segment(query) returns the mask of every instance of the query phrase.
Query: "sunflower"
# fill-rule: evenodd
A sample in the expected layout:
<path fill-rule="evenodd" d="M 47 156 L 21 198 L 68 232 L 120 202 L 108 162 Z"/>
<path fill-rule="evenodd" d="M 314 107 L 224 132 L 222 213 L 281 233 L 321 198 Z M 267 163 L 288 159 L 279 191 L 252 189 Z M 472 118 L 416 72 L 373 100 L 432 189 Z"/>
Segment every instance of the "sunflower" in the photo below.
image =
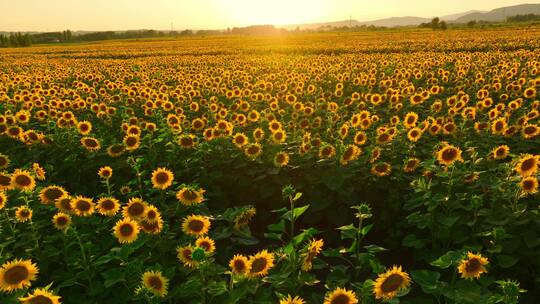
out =
<path fill-rule="evenodd" d="M 500 145 L 492 150 L 491 153 L 490 153 L 493 158 L 499 160 L 504 159 L 508 156 L 510 149 L 507 145 Z"/>
<path fill-rule="evenodd" d="M 289 155 L 287 152 L 281 151 L 276 154 L 273 161 L 275 166 L 277 167 L 281 167 L 286 166 L 289 162 Z"/>
<path fill-rule="evenodd" d="M 520 185 L 521 190 L 524 195 L 528 195 L 537 193 L 538 191 L 539 184 L 538 179 L 534 176 L 527 176 L 521 180 Z"/>
<path fill-rule="evenodd" d="M 410 112 L 406 114 L 403 121 L 403 125 L 408 129 L 415 127 L 418 119 L 418 114 L 417 114 L 414 112 Z"/>
<path fill-rule="evenodd" d="M 436 152 L 436 156 L 439 163 L 443 165 L 447 165 L 447 166 L 451 165 L 456 161 L 464 161 L 461 157 L 461 155 L 462 151 L 458 148 L 454 146 L 447 144 L 440 149 L 440 150 Z"/>
<path fill-rule="evenodd" d="M 246 274 L 249 265 L 248 264 L 248 258 L 242 255 L 236 254 L 229 262 L 229 266 L 234 274 L 241 275 L 242 275 Z"/>
<path fill-rule="evenodd" d="M 112 145 L 107 148 L 107 154 L 112 157 L 117 157 L 121 155 L 125 152 L 126 149 L 124 145 L 122 144 L 115 144 L 117 145 Z"/>
<path fill-rule="evenodd" d="M 329 144 L 324 144 L 324 145 L 320 147 L 318 155 L 320 159 L 329 159 L 333 157 L 335 155 L 336 151 L 335 147 Z"/>
<path fill-rule="evenodd" d="M 2 209 L 6 206 L 7 202 L 7 195 L 4 193 L 6 192 L 0 191 L 0 209 Z"/>
<path fill-rule="evenodd" d="M 192 256 L 194 250 L 191 245 L 187 246 L 179 247 L 177 249 L 177 257 L 184 265 L 184 266 L 193 268 L 197 266 L 198 262 L 193 259 Z"/>
<path fill-rule="evenodd" d="M 13 291 L 29 287 L 31 285 L 31 281 L 37 280 L 38 267 L 30 260 L 17 259 L 4 263 L 0 268 L 0 289 L 1 291 L 9 293 Z"/>
<path fill-rule="evenodd" d="M 371 171 L 371 173 L 375 175 L 380 177 L 389 175 L 390 174 L 392 169 L 390 164 L 389 164 L 385 162 L 382 162 L 372 166 Z"/>
<path fill-rule="evenodd" d="M 240 213 L 236 216 L 235 217 L 233 221 L 234 223 L 234 227 L 237 231 L 248 225 L 256 214 L 256 208 L 251 207 L 246 209 Z"/>
<path fill-rule="evenodd" d="M 72 199 L 74 198 L 70 197 L 72 196 L 66 195 L 60 198 L 55 201 L 55 207 L 58 209 L 63 212 L 70 213 L 71 213 L 73 209 L 71 203 Z"/>
<path fill-rule="evenodd" d="M 69 226 L 71 223 L 71 217 L 67 214 L 60 212 L 58 212 L 58 213 L 54 215 L 52 221 L 56 229 L 65 231 Z"/>
<path fill-rule="evenodd" d="M 533 138 L 539 135 L 540 133 L 540 127 L 536 126 L 538 125 L 531 124 L 527 124 L 521 129 L 521 133 L 524 138 L 528 139 Z"/>
<path fill-rule="evenodd" d="M 287 136 L 286 132 L 280 129 L 279 130 L 272 132 L 272 141 L 277 144 L 283 143 L 286 140 Z"/>
<path fill-rule="evenodd" d="M 99 177 L 100 177 L 103 179 L 108 179 L 112 177 L 113 171 L 111 167 L 107 166 L 103 167 L 101 167 L 98 172 Z"/>
<path fill-rule="evenodd" d="M 135 219 L 139 219 L 143 217 L 146 211 L 147 205 L 148 205 L 146 202 L 139 198 L 133 198 L 129 199 L 128 204 L 124 206 L 122 212 L 124 217 Z"/>
<path fill-rule="evenodd" d="M 312 267 L 312 263 L 317 254 L 319 254 L 322 249 L 324 242 L 321 238 L 320 240 L 313 239 L 309 244 L 307 248 L 306 252 L 303 256 L 302 270 L 305 271 L 310 271 Z"/>
<path fill-rule="evenodd" d="M 375 294 L 375 298 L 378 299 L 389 300 L 395 297 L 401 290 L 405 289 L 409 286 L 411 281 L 408 273 L 402 271 L 402 267 L 394 266 L 388 270 L 384 273 L 378 275 L 378 277 L 375 282 L 373 292 Z"/>
<path fill-rule="evenodd" d="M 35 188 L 36 184 L 34 179 L 30 174 L 28 171 L 24 170 L 17 169 L 12 173 L 11 178 L 11 188 L 23 191 L 28 192 L 32 191 Z"/>
<path fill-rule="evenodd" d="M 82 135 L 88 135 L 92 130 L 92 124 L 88 121 L 79 121 L 77 125 L 78 132 Z"/>
<path fill-rule="evenodd" d="M 133 151 L 139 148 L 140 144 L 140 137 L 135 135 L 126 135 L 123 140 L 123 142 L 125 150 L 129 151 Z"/>
<path fill-rule="evenodd" d="M 76 196 L 78 197 L 73 198 L 71 202 L 71 205 L 73 213 L 78 216 L 86 217 L 92 215 L 94 211 L 94 203 L 92 199 L 90 198 L 85 197 L 81 196 Z"/>
<path fill-rule="evenodd" d="M 346 165 L 350 162 L 356 160 L 361 155 L 362 151 L 360 148 L 355 145 L 349 145 L 344 149 L 343 153 L 340 158 L 340 162 L 342 165 Z"/>
<path fill-rule="evenodd" d="M 101 145 L 98 139 L 91 137 L 83 137 L 80 141 L 83 147 L 92 152 L 95 152 L 101 149 Z"/>
<path fill-rule="evenodd" d="M 216 249 L 214 240 L 206 236 L 202 236 L 198 238 L 195 243 L 197 247 L 204 249 L 205 252 L 208 253 L 213 253 L 215 250 Z"/>
<path fill-rule="evenodd" d="M 537 173 L 540 160 L 540 156 L 538 155 L 537 155 L 526 154 L 521 156 L 516 165 L 514 169 L 517 173 L 523 177 L 534 175 Z"/>
<path fill-rule="evenodd" d="M 10 163 L 10 160 L 8 156 L 1 154 L 0 155 L 0 169 L 4 169 L 8 167 Z"/>
<path fill-rule="evenodd" d="M 56 295 L 48 290 L 48 288 L 38 288 L 33 291 L 34 292 L 29 294 L 25 297 L 20 297 L 19 300 L 22 304 L 60 304 L 61 302 L 60 301 L 61 297 Z"/>
<path fill-rule="evenodd" d="M 363 131 L 359 131 L 355 134 L 354 139 L 354 143 L 359 146 L 361 146 L 365 144 L 367 140 L 367 136 L 365 132 Z"/>
<path fill-rule="evenodd" d="M 159 220 L 161 219 L 161 215 L 157 207 L 152 205 L 148 205 L 143 219 L 149 223 L 154 223 Z"/>
<path fill-rule="evenodd" d="M 54 185 L 53 185 L 42 189 L 39 194 L 40 201 L 44 204 L 51 204 L 62 197 L 67 195 L 67 193 L 62 187 Z"/>
<path fill-rule="evenodd" d="M 155 189 L 164 190 L 171 186 L 173 182 L 174 178 L 174 174 L 169 170 L 165 168 L 156 168 L 152 173 L 152 179 L 151 177 L 152 184 Z"/>
<path fill-rule="evenodd" d="M 489 264 L 488 259 L 479 254 L 473 254 L 472 252 L 468 252 L 467 257 L 463 259 L 460 263 L 458 267 L 458 271 L 461 275 L 462 278 L 468 279 L 479 278 L 481 274 L 487 272 L 485 265 Z"/>
<path fill-rule="evenodd" d="M 162 231 L 163 227 L 163 220 L 160 214 L 158 213 L 157 212 L 155 219 L 152 221 L 149 220 L 148 217 L 143 219 L 139 222 L 140 228 L 146 233 L 154 234 L 158 234 Z M 148 211 L 152 212 L 151 206 Z"/>
<path fill-rule="evenodd" d="M 190 134 L 184 134 L 179 137 L 177 142 L 182 148 L 186 148 L 187 149 L 192 148 L 196 146 L 196 138 L 194 135 Z"/>
<path fill-rule="evenodd" d="M 11 190 L 12 186 L 12 180 L 11 176 L 4 173 L 0 172 L 0 191 L 9 190 Z"/>
<path fill-rule="evenodd" d="M 21 206 L 17 208 L 15 213 L 16 215 L 16 219 L 20 222 L 25 222 L 31 220 L 33 213 L 33 212 L 29 207 L 25 206 Z"/>
<path fill-rule="evenodd" d="M 246 145 L 244 149 L 244 152 L 247 157 L 251 159 L 256 159 L 262 152 L 262 148 L 260 144 L 258 143 L 252 143 L 247 145 Z"/>
<path fill-rule="evenodd" d="M 236 133 L 233 137 L 232 141 L 235 146 L 239 148 L 241 148 L 247 144 L 249 143 L 248 139 L 246 135 L 242 133 Z"/>
<path fill-rule="evenodd" d="M 412 142 L 417 142 L 420 138 L 422 135 L 422 131 L 421 129 L 417 127 L 413 127 L 408 131 L 407 136 L 408 140 Z"/>
<path fill-rule="evenodd" d="M 354 291 L 350 291 L 346 289 L 342 288 L 337 288 L 327 295 L 324 300 L 324 304 L 354 304 L 358 303 L 358 300 Z"/>
<path fill-rule="evenodd" d="M 161 272 L 157 271 L 146 271 L 142 276 L 142 282 L 146 289 L 147 289 L 156 295 L 161 297 L 165 297 L 168 291 L 168 279 L 163 276 Z"/>
<path fill-rule="evenodd" d="M 131 187 L 130 187 L 126 185 L 125 185 L 120 188 L 120 192 L 122 195 L 126 195 L 132 192 L 132 191 Z"/>
<path fill-rule="evenodd" d="M 211 224 L 209 218 L 205 216 L 197 215 L 191 215 L 186 217 L 185 217 L 182 223 L 182 229 L 186 234 L 194 236 L 198 236 L 205 235 L 209 231 Z"/>
<path fill-rule="evenodd" d="M 288 295 L 288 296 L 281 299 L 279 303 L 280 304 L 305 304 L 305 302 L 301 297 L 295 296 L 294 298 L 290 295 Z"/>
<path fill-rule="evenodd" d="M 414 172 L 420 163 L 420 160 L 417 158 L 409 158 L 405 164 L 404 169 L 403 167 L 404 172 L 409 173 Z"/>
<path fill-rule="evenodd" d="M 139 225 L 134 221 L 129 218 L 125 218 L 118 221 L 115 225 L 113 229 L 114 234 L 120 243 L 131 243 L 137 239 L 140 230 Z"/>
<path fill-rule="evenodd" d="M 267 250 L 263 250 L 250 257 L 248 261 L 248 275 L 252 277 L 262 277 L 267 275 L 269 270 L 274 266 L 274 257 L 272 253 L 268 253 Z"/>
<path fill-rule="evenodd" d="M 34 173 L 37 179 L 42 181 L 45 180 L 46 171 L 38 164 L 40 163 L 33 163 L 32 166 Z"/>
<path fill-rule="evenodd" d="M 176 195 L 177 200 L 180 202 L 184 205 L 189 206 L 199 204 L 203 202 L 204 200 L 204 196 L 205 190 L 201 188 L 198 190 L 193 189 L 188 187 L 184 187 L 178 191 Z"/>
<path fill-rule="evenodd" d="M 96 209 L 99 214 L 106 216 L 113 216 L 117 214 L 120 208 L 120 204 L 118 200 L 112 197 L 103 197 L 98 200 L 96 204 Z"/>

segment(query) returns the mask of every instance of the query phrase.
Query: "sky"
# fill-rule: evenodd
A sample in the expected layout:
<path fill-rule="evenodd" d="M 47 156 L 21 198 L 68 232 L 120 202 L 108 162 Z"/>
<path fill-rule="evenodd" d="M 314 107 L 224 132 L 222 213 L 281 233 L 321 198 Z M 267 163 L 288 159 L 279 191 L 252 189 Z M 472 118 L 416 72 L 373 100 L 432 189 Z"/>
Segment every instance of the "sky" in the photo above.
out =
<path fill-rule="evenodd" d="M 367 0 L 0 0 L 0 31 L 35 31 L 86 30 L 92 31 L 111 30 L 146 29 L 169 30 L 172 26 L 173 30 L 194 29 L 223 29 L 228 27 L 264 24 L 283 25 L 347 20 L 351 18 L 361 21 L 366 21 L 390 17 L 408 16 L 429 17 L 441 16 L 473 10 L 489 10 L 504 6 L 526 3 L 540 3 L 533 0 L 410 0 Z"/>

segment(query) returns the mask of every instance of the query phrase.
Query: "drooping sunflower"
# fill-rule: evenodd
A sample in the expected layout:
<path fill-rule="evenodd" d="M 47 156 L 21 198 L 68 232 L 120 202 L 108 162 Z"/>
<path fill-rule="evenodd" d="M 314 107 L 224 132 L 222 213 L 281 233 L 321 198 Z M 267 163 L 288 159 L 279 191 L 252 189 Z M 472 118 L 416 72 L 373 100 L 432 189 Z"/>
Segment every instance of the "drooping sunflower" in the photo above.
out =
<path fill-rule="evenodd" d="M 207 234 L 210 228 L 211 223 L 208 217 L 199 215 L 191 215 L 186 217 L 185 217 L 182 223 L 182 231 L 188 235 L 199 236 Z"/>
<path fill-rule="evenodd" d="M 98 139 L 91 137 L 84 137 L 81 139 L 81 143 L 83 147 L 92 152 L 95 152 L 100 150 L 101 146 L 100 142 Z"/>
<path fill-rule="evenodd" d="M 0 169 L 4 169 L 8 167 L 10 163 L 10 160 L 8 156 L 1 154 L 0 155 Z"/>
<path fill-rule="evenodd" d="M 113 169 L 109 166 L 103 166 L 105 167 L 101 167 L 98 172 L 99 177 L 103 179 L 107 179 L 111 178 L 113 173 Z"/>
<path fill-rule="evenodd" d="M 123 144 L 114 144 L 116 145 L 112 145 L 107 148 L 107 154 L 112 157 L 117 157 L 121 155 L 125 152 L 126 148 Z"/>
<path fill-rule="evenodd" d="M 273 161 L 275 166 L 277 167 L 281 167 L 286 166 L 289 162 L 289 155 L 287 152 L 281 151 L 282 152 L 278 152 L 274 157 L 274 159 Z"/>
<path fill-rule="evenodd" d="M 7 196 L 4 191 L 0 191 L 0 210 L 4 208 L 6 206 L 7 202 Z"/>
<path fill-rule="evenodd" d="M 246 273 L 249 265 L 248 264 L 248 258 L 242 255 L 238 254 L 236 254 L 229 262 L 229 266 L 234 274 L 241 275 L 247 274 Z"/>
<path fill-rule="evenodd" d="M 178 247 L 177 250 L 177 257 L 184 265 L 184 266 L 192 268 L 196 267 L 199 263 L 193 259 L 192 255 L 194 250 L 191 245 L 187 245 L 189 246 Z"/>
<path fill-rule="evenodd" d="M 31 281 L 37 280 L 38 267 L 30 260 L 17 259 L 4 263 L 0 268 L 0 289 L 1 291 L 9 293 L 13 291 L 29 287 L 31 285 Z"/>
<path fill-rule="evenodd" d="M 139 198 L 133 198 L 129 199 L 128 204 L 123 207 L 123 209 L 122 213 L 124 217 L 135 219 L 139 219 L 143 217 L 144 217 L 148 203 Z"/>
<path fill-rule="evenodd" d="M 207 253 L 213 253 L 215 250 L 216 249 L 214 240 L 206 236 L 201 236 L 196 240 L 195 245 L 200 248 L 205 249 L 203 250 Z"/>
<path fill-rule="evenodd" d="M 173 182 L 174 178 L 174 176 L 173 172 L 165 168 L 156 168 L 152 173 L 152 179 L 151 177 L 152 184 L 155 189 L 164 190 L 171 186 Z"/>
<path fill-rule="evenodd" d="M 96 209 L 99 214 L 106 216 L 113 216 L 117 214 L 120 208 L 120 204 L 118 200 L 112 197 L 103 197 L 98 200 L 96 204 Z"/>
<path fill-rule="evenodd" d="M 288 295 L 288 296 L 281 299 L 279 303 L 280 304 L 305 304 L 305 300 L 298 296 L 296 296 L 294 298 L 290 295 Z"/>
<path fill-rule="evenodd" d="M 85 197 L 81 196 L 76 196 L 76 197 L 72 199 L 71 203 L 72 211 L 75 215 L 83 217 L 91 216 L 93 214 L 94 210 L 94 205 L 95 205 L 92 199 L 90 198 Z"/>
<path fill-rule="evenodd" d="M 115 225 L 113 229 L 114 234 L 120 243 L 131 243 L 137 239 L 140 229 L 140 228 L 136 221 L 132 220 L 129 218 L 125 218 L 118 221 Z"/>
<path fill-rule="evenodd" d="M 42 166 L 38 163 L 33 163 L 32 166 L 33 171 L 37 179 L 41 181 L 45 180 L 46 172 Z"/>
<path fill-rule="evenodd" d="M 463 259 L 460 263 L 458 267 L 458 271 L 461 275 L 462 278 L 468 279 L 479 278 L 481 274 L 487 272 L 485 265 L 489 264 L 488 259 L 479 254 L 475 254 L 471 252 L 467 252 L 467 257 Z"/>
<path fill-rule="evenodd" d="M 33 212 L 29 207 L 25 206 L 21 206 L 17 208 L 15 213 L 17 221 L 22 222 L 26 222 L 32 219 Z"/>
<path fill-rule="evenodd" d="M 436 152 L 436 156 L 439 163 L 443 165 L 447 165 L 447 166 L 451 165 L 456 161 L 463 161 L 462 157 L 461 156 L 462 150 L 452 145 L 446 144 L 440 149 Z"/>
<path fill-rule="evenodd" d="M 536 155 L 526 154 L 521 156 L 517 163 L 515 167 L 515 171 L 520 175 L 523 177 L 534 175 L 537 173 L 540 161 L 540 155 Z"/>
<path fill-rule="evenodd" d="M 12 173 L 11 178 L 11 188 L 23 191 L 28 192 L 32 191 L 34 189 L 36 185 L 35 180 L 29 172 L 25 170 L 17 169 Z"/>
<path fill-rule="evenodd" d="M 507 145 L 501 145 L 497 147 L 496 147 L 491 151 L 491 155 L 493 159 L 495 159 L 499 160 L 504 159 L 508 156 L 510 149 Z"/>
<path fill-rule="evenodd" d="M 379 275 L 375 282 L 373 292 L 376 299 L 381 299 L 388 300 L 394 298 L 401 290 L 405 289 L 409 286 L 411 281 L 408 273 L 402 271 L 402 266 L 393 266 L 392 268 L 383 273 Z"/>
<path fill-rule="evenodd" d="M 324 304 L 357 304 L 358 300 L 354 291 L 345 289 L 346 288 L 337 288 L 331 292 L 325 297 Z"/>
<path fill-rule="evenodd" d="M 168 291 L 168 279 L 163 276 L 161 272 L 157 271 L 146 271 L 142 276 L 142 282 L 146 289 L 147 289 L 154 294 L 161 297 L 165 297 Z"/>
<path fill-rule="evenodd" d="M 60 301 L 61 297 L 56 295 L 48 290 L 47 288 L 38 288 L 33 291 L 33 292 L 28 294 L 24 297 L 20 297 L 19 300 L 22 304 L 60 304 L 61 302 Z"/>
<path fill-rule="evenodd" d="M 58 213 L 54 215 L 52 221 L 56 229 L 64 231 L 70 226 L 71 222 L 71 217 L 67 214 L 60 212 L 58 212 Z"/>
<path fill-rule="evenodd" d="M 269 270 L 274 266 L 274 257 L 272 253 L 269 253 L 267 250 L 263 250 L 250 257 L 248 261 L 248 275 L 252 277 L 262 277 L 267 275 Z"/>
<path fill-rule="evenodd" d="M 350 145 L 346 146 L 340 158 L 340 164 L 345 165 L 349 164 L 352 161 L 356 160 L 361 155 L 362 151 L 360 148 L 355 145 Z"/>
<path fill-rule="evenodd" d="M 44 204 L 51 204 L 55 202 L 57 200 L 66 195 L 67 195 L 67 193 L 62 187 L 54 185 L 43 188 L 40 192 L 39 195 L 40 201 Z"/>
<path fill-rule="evenodd" d="M 382 163 L 375 164 L 371 169 L 371 173 L 375 175 L 380 177 L 389 175 L 391 172 L 392 168 L 390 164 L 386 162 L 380 162 Z"/>
<path fill-rule="evenodd" d="M 234 227 L 237 231 L 248 225 L 256 214 L 256 208 L 251 207 L 246 209 L 240 213 L 236 216 L 235 217 L 233 221 L 234 223 Z"/>
<path fill-rule="evenodd" d="M 178 191 L 176 195 L 177 200 L 184 205 L 189 206 L 199 204 L 203 202 L 204 200 L 204 196 L 205 190 L 201 188 L 199 190 L 193 189 L 189 187 L 184 187 Z"/>
<path fill-rule="evenodd" d="M 312 268 L 312 263 L 314 258 L 319 254 L 322 249 L 324 242 L 322 239 L 316 240 L 318 239 L 313 239 L 309 244 L 307 247 L 306 251 L 303 255 L 302 270 L 305 271 L 310 271 Z"/>
<path fill-rule="evenodd" d="M 537 178 L 534 176 L 527 176 L 521 180 L 520 185 L 521 190 L 523 195 L 529 195 L 534 194 L 538 192 L 539 183 Z"/>

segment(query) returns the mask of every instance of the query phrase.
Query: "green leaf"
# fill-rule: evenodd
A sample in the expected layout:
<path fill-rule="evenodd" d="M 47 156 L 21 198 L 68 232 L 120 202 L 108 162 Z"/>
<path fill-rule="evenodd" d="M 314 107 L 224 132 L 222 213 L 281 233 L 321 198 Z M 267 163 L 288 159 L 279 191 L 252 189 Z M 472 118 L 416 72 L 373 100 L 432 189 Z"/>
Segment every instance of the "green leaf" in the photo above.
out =
<path fill-rule="evenodd" d="M 414 281 L 415 282 L 420 285 L 423 291 L 430 294 L 438 294 L 442 292 L 441 288 L 445 285 L 438 281 L 440 277 L 440 273 L 432 271 L 426 270 L 418 270 L 416 271 L 411 271 L 411 275 Z"/>
<path fill-rule="evenodd" d="M 517 263 L 519 259 L 515 257 L 501 254 L 496 256 L 497 261 L 499 266 L 503 268 L 509 268 L 513 266 Z"/>
<path fill-rule="evenodd" d="M 105 287 L 108 288 L 118 283 L 126 281 L 125 280 L 125 269 L 115 268 L 104 272 L 103 275 L 105 279 L 104 284 Z"/>
<path fill-rule="evenodd" d="M 271 231 L 276 232 L 281 232 L 285 231 L 285 222 L 286 221 L 282 220 L 276 224 L 271 224 L 266 227 Z"/>
<path fill-rule="evenodd" d="M 217 282 L 213 281 L 215 282 L 210 282 L 208 285 L 208 293 L 214 296 L 217 296 L 225 293 L 228 291 L 227 286 L 225 281 L 221 281 Z"/>
<path fill-rule="evenodd" d="M 436 260 L 430 263 L 430 265 L 445 269 L 449 267 L 454 264 L 456 264 L 463 259 L 463 252 L 457 251 L 448 251 L 447 253 L 440 257 Z"/>
<path fill-rule="evenodd" d="M 349 239 L 356 239 L 357 229 L 357 227 L 352 224 L 347 225 L 343 226 L 342 226 L 336 229 L 341 230 L 341 236 L 342 240 Z"/>

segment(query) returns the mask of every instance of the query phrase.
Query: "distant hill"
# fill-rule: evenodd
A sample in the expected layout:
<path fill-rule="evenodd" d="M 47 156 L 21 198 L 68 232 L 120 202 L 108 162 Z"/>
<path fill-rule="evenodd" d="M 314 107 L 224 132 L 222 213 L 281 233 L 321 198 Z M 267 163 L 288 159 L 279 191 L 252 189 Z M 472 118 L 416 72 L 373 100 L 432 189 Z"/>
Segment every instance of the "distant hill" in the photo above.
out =
<path fill-rule="evenodd" d="M 509 6 L 495 9 L 488 12 L 483 13 L 477 12 L 465 15 L 456 19 L 451 22 L 458 23 L 466 23 L 470 21 L 479 21 L 500 22 L 505 21 L 507 17 L 511 16 L 529 14 L 540 14 L 540 4 L 522 4 L 524 5 Z"/>
<path fill-rule="evenodd" d="M 511 16 L 529 14 L 540 14 L 540 4 L 524 4 L 499 8 L 489 11 L 484 11 L 472 10 L 465 12 L 443 16 L 440 17 L 440 20 L 452 23 L 466 23 L 473 20 L 480 21 L 501 22 L 505 21 L 507 17 Z M 366 25 L 364 26 L 374 25 L 372 26 L 391 27 L 416 26 L 422 23 L 430 22 L 432 18 L 409 16 L 405 17 L 394 17 L 368 21 L 346 20 L 331 22 L 304 24 L 295 24 L 287 25 L 280 27 L 289 30 L 293 30 L 297 29 L 304 30 L 314 30 L 326 27 L 352 27 Z"/>
<path fill-rule="evenodd" d="M 471 10 L 470 11 L 454 14 L 444 16 L 440 17 L 440 20 L 445 21 L 453 21 L 466 15 L 472 14 L 475 13 L 485 13 L 488 11 Z"/>

